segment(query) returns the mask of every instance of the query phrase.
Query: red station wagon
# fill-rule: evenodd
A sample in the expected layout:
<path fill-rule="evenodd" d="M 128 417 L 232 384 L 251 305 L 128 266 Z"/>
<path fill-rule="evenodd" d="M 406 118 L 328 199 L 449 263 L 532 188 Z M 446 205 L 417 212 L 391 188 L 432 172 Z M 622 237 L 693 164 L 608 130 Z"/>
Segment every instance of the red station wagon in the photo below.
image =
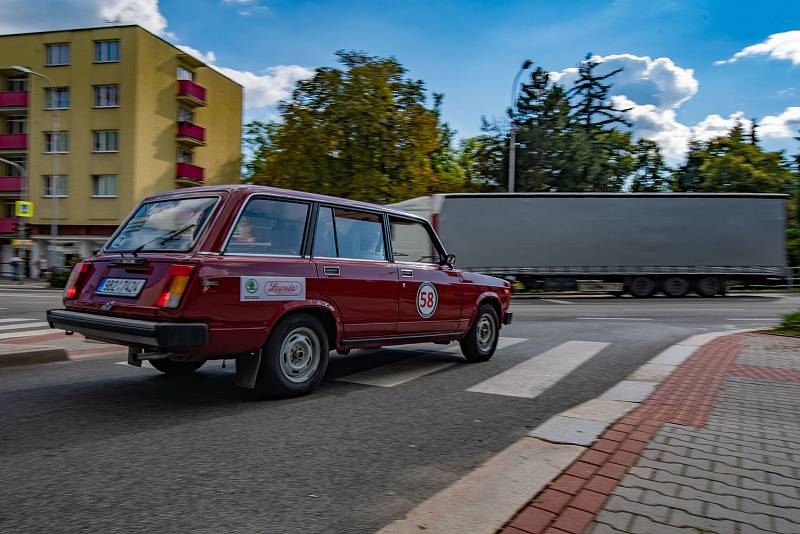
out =
<path fill-rule="evenodd" d="M 487 361 L 495 351 L 501 324 L 510 324 L 510 283 L 500 279 L 458 270 L 426 219 L 377 205 L 312 194 L 257 186 L 200 187 L 164 193 L 143 200 L 97 255 L 76 265 L 66 285 L 63 308 L 46 313 L 51 327 L 80 333 L 89 338 L 129 346 L 128 363 L 139 367 L 144 359 L 166 374 L 192 373 L 210 359 L 236 359 L 236 384 L 256 397 L 301 395 L 310 391 L 324 378 L 330 349 L 345 354 L 352 348 L 371 348 L 396 344 L 459 341 L 467 362 Z"/>

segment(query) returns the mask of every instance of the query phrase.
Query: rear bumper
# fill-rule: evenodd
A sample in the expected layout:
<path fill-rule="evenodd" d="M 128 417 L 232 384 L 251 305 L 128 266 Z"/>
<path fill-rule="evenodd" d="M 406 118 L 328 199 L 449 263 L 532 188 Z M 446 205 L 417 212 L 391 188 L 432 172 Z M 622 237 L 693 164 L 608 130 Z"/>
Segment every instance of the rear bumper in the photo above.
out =
<path fill-rule="evenodd" d="M 504 316 L 502 321 L 504 325 L 509 325 L 512 323 L 513 319 L 513 313 L 511 312 L 506 312 Z"/>
<path fill-rule="evenodd" d="M 47 322 L 54 328 L 77 332 L 89 338 L 121 344 L 155 348 L 161 350 L 183 349 L 206 346 L 209 341 L 208 325 L 201 323 L 180 323 L 158 322 L 79 312 L 63 309 L 54 309 L 47 312 Z"/>

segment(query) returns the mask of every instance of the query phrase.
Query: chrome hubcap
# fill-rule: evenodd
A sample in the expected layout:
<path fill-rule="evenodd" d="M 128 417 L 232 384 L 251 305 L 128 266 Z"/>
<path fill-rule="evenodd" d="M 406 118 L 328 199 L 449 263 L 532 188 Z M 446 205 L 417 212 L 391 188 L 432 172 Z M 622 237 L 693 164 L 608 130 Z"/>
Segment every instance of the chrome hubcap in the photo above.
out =
<path fill-rule="evenodd" d="M 307 381 L 316 371 L 320 362 L 320 340 L 314 331 L 306 327 L 298 327 L 290 332 L 285 338 L 280 351 L 280 366 L 283 374 L 290 382 L 299 383 Z"/>
<path fill-rule="evenodd" d="M 476 331 L 478 345 L 480 350 L 484 352 L 491 350 L 496 334 L 496 325 L 490 314 L 483 314 L 478 321 Z"/>

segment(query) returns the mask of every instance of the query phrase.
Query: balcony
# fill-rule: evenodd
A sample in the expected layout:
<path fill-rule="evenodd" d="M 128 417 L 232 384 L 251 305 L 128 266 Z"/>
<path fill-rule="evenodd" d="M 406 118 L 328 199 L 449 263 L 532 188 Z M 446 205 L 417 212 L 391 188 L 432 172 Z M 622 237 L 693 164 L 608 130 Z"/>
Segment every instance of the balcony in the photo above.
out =
<path fill-rule="evenodd" d="M 0 151 L 26 151 L 28 146 L 27 139 L 27 134 L 0 134 Z"/>
<path fill-rule="evenodd" d="M 22 191 L 23 181 L 22 177 L 16 176 L 0 176 L 0 193 L 4 193 L 17 192 Z"/>
<path fill-rule="evenodd" d="M 0 218 L 0 234 L 7 234 L 16 232 L 15 224 L 17 220 L 14 218 Z"/>
<path fill-rule="evenodd" d="M 184 121 L 179 121 L 177 129 L 177 140 L 184 144 L 194 146 L 205 146 L 205 129 L 192 123 Z"/>
<path fill-rule="evenodd" d="M 28 107 L 28 91 L 0 91 L 0 111 L 5 111 L 22 110 Z"/>
<path fill-rule="evenodd" d="M 206 106 L 206 89 L 203 87 L 190 80 L 178 80 L 177 99 L 189 105 L 196 106 Z"/>
<path fill-rule="evenodd" d="M 204 183 L 204 168 L 188 163 L 177 163 L 176 168 L 176 180 L 193 185 L 199 185 Z"/>

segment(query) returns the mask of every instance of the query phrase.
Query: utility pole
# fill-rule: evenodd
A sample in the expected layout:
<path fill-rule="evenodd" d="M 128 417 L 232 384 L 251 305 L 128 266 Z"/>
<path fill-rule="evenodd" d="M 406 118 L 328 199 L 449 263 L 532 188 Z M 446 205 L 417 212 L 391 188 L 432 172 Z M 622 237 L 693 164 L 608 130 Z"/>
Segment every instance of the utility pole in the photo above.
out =
<path fill-rule="evenodd" d="M 516 98 L 519 80 L 522 75 L 532 64 L 532 60 L 526 59 L 522 64 L 515 76 L 512 84 L 511 97 L 511 116 L 509 152 L 508 187 L 508 192 L 512 194 L 515 190 L 515 162 L 516 134 L 514 120 L 514 114 L 516 107 Z"/>

